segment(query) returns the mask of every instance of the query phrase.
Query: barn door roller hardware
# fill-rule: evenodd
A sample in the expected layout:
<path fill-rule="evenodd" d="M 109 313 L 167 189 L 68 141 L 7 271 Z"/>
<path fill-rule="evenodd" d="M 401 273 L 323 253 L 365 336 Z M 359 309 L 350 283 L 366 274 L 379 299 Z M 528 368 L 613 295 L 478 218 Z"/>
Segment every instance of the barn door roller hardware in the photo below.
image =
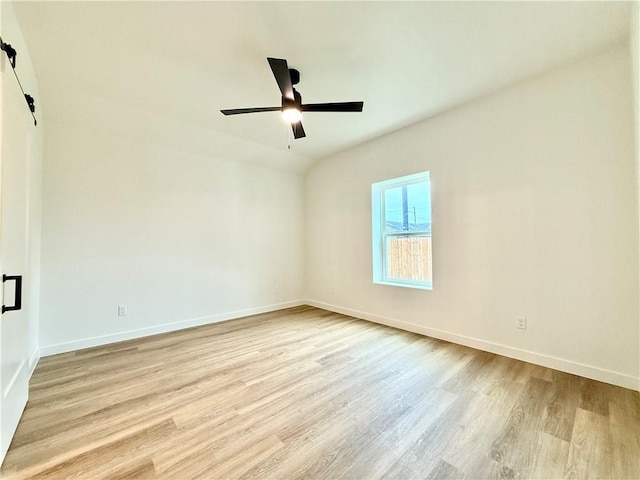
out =
<path fill-rule="evenodd" d="M 32 116 L 34 120 L 34 125 L 37 125 L 37 121 L 35 115 L 35 102 L 34 98 L 30 95 L 25 93 L 19 78 L 15 69 L 16 67 L 16 61 L 17 53 L 15 49 L 9 44 L 4 42 L 0 36 L 0 49 L 5 52 L 7 56 L 15 77 L 19 85 Z"/>

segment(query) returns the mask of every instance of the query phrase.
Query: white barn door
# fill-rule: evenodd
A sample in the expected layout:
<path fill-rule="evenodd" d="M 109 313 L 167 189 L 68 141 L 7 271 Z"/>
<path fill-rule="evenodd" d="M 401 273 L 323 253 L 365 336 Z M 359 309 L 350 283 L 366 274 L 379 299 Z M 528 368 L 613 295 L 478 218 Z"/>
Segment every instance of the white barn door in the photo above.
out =
<path fill-rule="evenodd" d="M 3 312 L 0 321 L 0 464 L 4 458 L 28 399 L 29 354 L 28 319 L 26 309 L 28 302 L 24 295 L 28 290 L 28 270 L 27 257 L 30 142 L 24 132 L 33 127 L 33 121 L 22 93 L 14 76 L 9 62 L 4 52 L 0 52 L 0 202 L 0 269 L 3 276 L 2 291 Z"/>

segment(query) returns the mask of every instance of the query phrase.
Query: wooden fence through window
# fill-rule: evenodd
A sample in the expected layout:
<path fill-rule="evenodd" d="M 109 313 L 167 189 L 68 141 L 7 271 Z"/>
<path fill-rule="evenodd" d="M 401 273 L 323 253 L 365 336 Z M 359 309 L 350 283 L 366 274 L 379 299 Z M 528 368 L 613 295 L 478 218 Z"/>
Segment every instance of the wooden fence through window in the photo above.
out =
<path fill-rule="evenodd" d="M 387 277 L 395 279 L 410 280 L 432 282 L 431 267 L 431 236 L 413 236 L 411 237 L 387 237 Z"/>

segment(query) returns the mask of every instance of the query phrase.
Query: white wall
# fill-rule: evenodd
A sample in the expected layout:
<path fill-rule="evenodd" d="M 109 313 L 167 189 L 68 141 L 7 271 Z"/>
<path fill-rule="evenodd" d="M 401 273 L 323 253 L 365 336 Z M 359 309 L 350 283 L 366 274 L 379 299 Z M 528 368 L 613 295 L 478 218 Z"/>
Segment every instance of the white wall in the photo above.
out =
<path fill-rule="evenodd" d="M 634 98 L 634 105 L 636 128 L 636 143 L 637 147 L 636 154 L 640 160 L 640 1 L 635 1 L 632 6 L 630 32 L 629 44 L 629 48 L 631 59 L 633 80 Z"/>
<path fill-rule="evenodd" d="M 307 176 L 307 294 L 312 304 L 638 389 L 638 201 L 635 178 L 631 70 L 626 44 L 607 52 L 564 67 L 329 158 L 316 165 Z M 370 183 L 425 170 L 432 173 L 434 291 L 427 291 L 372 284 Z M 515 329 L 516 316 L 528 317 L 528 330 Z"/>
<path fill-rule="evenodd" d="M 29 154 L 27 170 L 28 174 L 26 195 L 28 204 L 27 235 L 27 258 L 28 270 L 23 277 L 23 307 L 28 320 L 28 331 L 30 368 L 34 368 L 38 357 L 39 303 L 40 277 L 41 205 L 42 163 L 42 104 L 36 76 L 28 49 L 26 44 L 12 4 L 8 2 L 2 2 L 0 8 L 3 40 L 11 45 L 17 51 L 16 68 L 24 90 L 35 99 L 36 115 L 40 122 L 36 128 L 30 123 L 29 128 L 20 133 L 20 141 L 27 142 Z M 2 102 L 13 101 L 21 102 L 28 115 L 28 106 L 22 98 L 2 99 Z M 15 82 L 8 63 L 4 81 Z M 4 135 L 9 129 L 3 126 L 0 135 Z M 0 52 L 3 57 L 6 53 Z"/>
<path fill-rule="evenodd" d="M 638 210 L 640 216 L 640 1 L 633 2 L 631 15 L 630 36 L 629 40 L 632 69 L 634 97 L 635 126 L 636 150 L 636 168 L 638 191 Z M 640 337 L 639 335 L 638 342 L 640 349 Z M 640 242 L 638 246 L 640 249 Z"/>
<path fill-rule="evenodd" d="M 40 338 L 43 354 L 50 354 L 298 304 L 303 295 L 303 177 L 235 162 L 179 152 L 144 140 L 144 135 L 117 135 L 104 124 L 79 124 L 67 115 L 62 122 L 52 118 L 47 127 L 44 178 L 41 327 Z M 111 103 L 111 119 L 128 114 L 125 106 Z M 128 316 L 117 316 L 117 305 L 128 305 Z"/>

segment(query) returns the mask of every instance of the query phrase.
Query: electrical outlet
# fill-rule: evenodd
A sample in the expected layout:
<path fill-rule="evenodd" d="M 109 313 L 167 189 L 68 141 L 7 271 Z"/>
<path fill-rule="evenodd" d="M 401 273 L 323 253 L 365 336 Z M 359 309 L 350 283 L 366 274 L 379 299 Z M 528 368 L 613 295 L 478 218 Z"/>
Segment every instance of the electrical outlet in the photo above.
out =
<path fill-rule="evenodd" d="M 527 321 L 526 317 L 518 317 L 517 320 L 516 328 L 526 330 L 527 326 Z"/>
<path fill-rule="evenodd" d="M 125 305 L 119 305 L 117 310 L 118 312 L 118 316 L 126 316 L 127 314 L 127 306 Z"/>

